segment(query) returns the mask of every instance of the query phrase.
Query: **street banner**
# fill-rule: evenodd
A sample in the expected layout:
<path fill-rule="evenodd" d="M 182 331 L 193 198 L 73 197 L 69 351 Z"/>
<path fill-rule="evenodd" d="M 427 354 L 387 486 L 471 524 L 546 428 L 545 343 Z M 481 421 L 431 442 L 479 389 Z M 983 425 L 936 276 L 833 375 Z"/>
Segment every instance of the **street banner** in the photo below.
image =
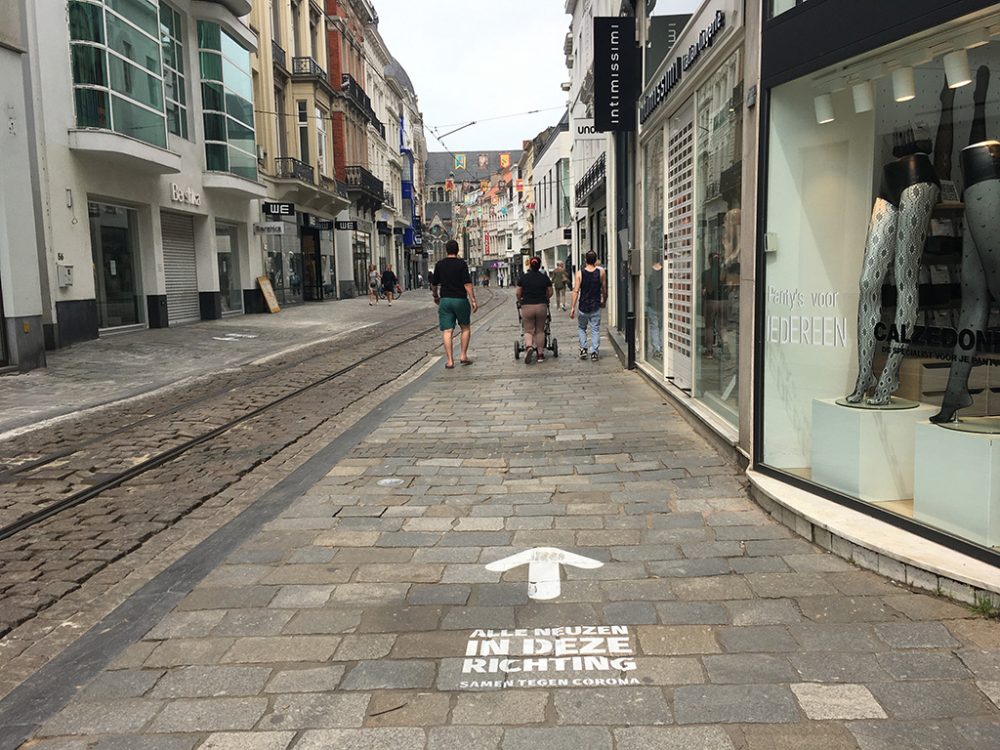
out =
<path fill-rule="evenodd" d="M 489 154 L 479 154 L 477 162 L 478 168 L 481 171 L 489 169 Z"/>
<path fill-rule="evenodd" d="M 636 17 L 594 17 L 594 97 L 595 129 L 602 132 L 630 132 L 636 129 L 636 105 L 641 77 L 639 49 L 636 43 Z"/>
<path fill-rule="evenodd" d="M 453 191 L 455 187 L 455 182 L 453 178 L 448 178 L 445 183 L 445 187 L 447 191 Z"/>
<path fill-rule="evenodd" d="M 455 170 L 463 169 L 467 169 L 467 158 L 465 154 L 456 154 L 454 160 L 455 167 L 454 165 Z"/>
<path fill-rule="evenodd" d="M 499 197 L 495 195 L 491 196 L 491 204 L 494 205 L 498 205 L 499 203 Z"/>
<path fill-rule="evenodd" d="M 515 184 L 516 186 L 516 191 L 519 193 L 523 193 L 524 189 L 524 183 L 523 179 L 517 179 Z"/>
<path fill-rule="evenodd" d="M 501 153 L 499 157 L 499 163 L 501 168 L 506 169 L 510 167 L 510 153 Z"/>
<path fill-rule="evenodd" d="M 481 180 L 480 185 L 480 189 L 485 192 L 489 189 L 489 181 L 484 179 L 485 180 Z"/>

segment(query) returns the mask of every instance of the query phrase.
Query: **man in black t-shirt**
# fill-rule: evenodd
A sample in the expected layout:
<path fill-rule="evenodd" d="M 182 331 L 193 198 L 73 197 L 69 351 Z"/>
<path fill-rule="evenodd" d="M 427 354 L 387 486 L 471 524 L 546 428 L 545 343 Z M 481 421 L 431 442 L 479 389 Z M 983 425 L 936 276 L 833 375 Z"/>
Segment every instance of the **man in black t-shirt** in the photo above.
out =
<path fill-rule="evenodd" d="M 431 285 L 434 301 L 439 307 L 439 327 L 443 335 L 443 341 L 446 357 L 446 369 L 454 369 L 453 346 L 453 331 L 456 325 L 461 326 L 461 352 L 460 361 L 462 365 L 471 365 L 472 361 L 468 356 L 468 350 L 471 339 L 471 313 L 476 312 L 478 308 L 470 273 L 466 262 L 458 257 L 458 242 L 450 239 L 446 245 L 447 257 L 437 262 L 432 277 Z"/>

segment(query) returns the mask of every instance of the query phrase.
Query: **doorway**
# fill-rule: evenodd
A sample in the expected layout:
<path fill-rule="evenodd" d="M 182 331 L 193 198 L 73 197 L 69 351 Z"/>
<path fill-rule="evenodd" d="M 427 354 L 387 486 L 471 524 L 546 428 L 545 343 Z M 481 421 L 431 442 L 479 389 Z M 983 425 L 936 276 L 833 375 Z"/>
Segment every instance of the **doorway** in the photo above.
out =
<path fill-rule="evenodd" d="M 240 276 L 240 259 L 237 226 L 222 223 L 216 225 L 216 250 L 221 306 L 222 314 L 239 313 L 243 311 L 243 301 L 242 286 Z"/>
<path fill-rule="evenodd" d="M 143 322 L 141 313 L 138 250 L 138 213 L 133 209 L 113 205 L 91 202 L 88 206 L 90 224 L 99 328 L 104 329 L 135 325 Z"/>
<path fill-rule="evenodd" d="M 301 227 L 301 245 L 304 283 L 303 288 L 303 298 L 307 301 L 318 301 L 324 299 L 323 266 L 321 255 L 318 229 L 307 227 Z"/>

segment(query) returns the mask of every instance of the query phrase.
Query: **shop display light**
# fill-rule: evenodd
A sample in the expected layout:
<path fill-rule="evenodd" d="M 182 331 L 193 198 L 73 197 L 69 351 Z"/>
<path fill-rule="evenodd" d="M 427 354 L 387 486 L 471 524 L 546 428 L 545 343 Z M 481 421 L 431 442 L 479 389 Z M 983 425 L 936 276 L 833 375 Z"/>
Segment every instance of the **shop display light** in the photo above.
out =
<path fill-rule="evenodd" d="M 825 124 L 834 121 L 835 118 L 831 94 L 821 94 L 815 97 L 814 102 L 816 117 L 818 124 Z"/>
<path fill-rule="evenodd" d="M 913 100 L 916 96 L 913 68 L 908 66 L 898 68 L 892 72 L 892 82 L 895 101 L 900 103 Z"/>
<path fill-rule="evenodd" d="M 874 93 L 871 81 L 863 81 L 852 85 L 852 92 L 855 112 L 859 114 L 874 110 Z"/>
<path fill-rule="evenodd" d="M 952 89 L 956 89 L 972 83 L 972 78 L 967 50 L 965 49 L 959 49 L 944 55 L 943 60 L 948 87 Z"/>

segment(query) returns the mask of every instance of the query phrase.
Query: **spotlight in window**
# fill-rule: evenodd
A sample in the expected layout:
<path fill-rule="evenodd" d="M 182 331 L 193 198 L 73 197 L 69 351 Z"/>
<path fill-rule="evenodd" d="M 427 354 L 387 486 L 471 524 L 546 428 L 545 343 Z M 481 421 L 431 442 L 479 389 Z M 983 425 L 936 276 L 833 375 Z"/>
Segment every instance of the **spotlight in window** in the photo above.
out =
<path fill-rule="evenodd" d="M 962 87 L 971 83 L 972 79 L 967 51 L 964 49 L 959 49 L 945 55 L 943 59 L 948 87 L 954 89 Z"/>
<path fill-rule="evenodd" d="M 852 86 L 852 92 L 855 112 L 859 114 L 874 110 L 874 93 L 871 81 L 863 81 Z"/>
<path fill-rule="evenodd" d="M 818 124 L 825 124 L 831 122 L 835 119 L 832 99 L 830 94 L 822 94 L 815 97 L 814 102 L 816 117 Z"/>
<path fill-rule="evenodd" d="M 900 103 L 912 100 L 916 97 L 913 69 L 907 66 L 899 68 L 893 71 L 892 76 L 892 82 L 895 101 Z"/>

